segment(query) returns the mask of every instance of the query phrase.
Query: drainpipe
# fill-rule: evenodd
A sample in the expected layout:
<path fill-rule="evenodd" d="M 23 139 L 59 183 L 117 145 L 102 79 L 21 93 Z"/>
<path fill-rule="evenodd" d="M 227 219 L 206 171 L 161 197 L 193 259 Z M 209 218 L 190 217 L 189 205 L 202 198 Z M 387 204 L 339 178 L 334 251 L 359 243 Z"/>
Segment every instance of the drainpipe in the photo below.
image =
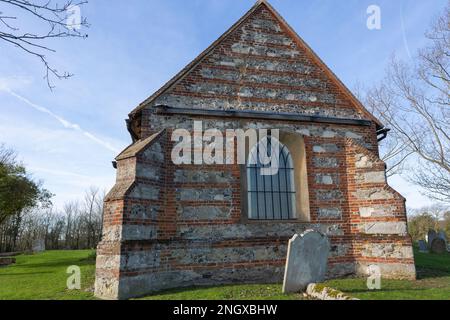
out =
<path fill-rule="evenodd" d="M 383 141 L 387 136 L 389 131 L 390 133 L 391 129 L 385 127 L 381 129 L 376 132 L 377 134 L 377 138 L 380 134 L 381 135 L 383 136 L 380 138 L 378 138 L 378 142 L 379 142 Z"/>

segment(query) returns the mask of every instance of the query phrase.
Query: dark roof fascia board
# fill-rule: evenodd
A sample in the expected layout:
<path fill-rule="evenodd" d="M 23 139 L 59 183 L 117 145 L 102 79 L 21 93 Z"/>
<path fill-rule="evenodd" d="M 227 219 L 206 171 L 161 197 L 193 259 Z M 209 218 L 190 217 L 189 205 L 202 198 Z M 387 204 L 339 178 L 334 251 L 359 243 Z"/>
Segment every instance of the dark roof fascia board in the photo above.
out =
<path fill-rule="evenodd" d="M 369 120 L 345 118 L 341 118 L 318 116 L 301 115 L 282 113 L 266 112 L 231 110 L 222 110 L 200 109 L 176 108 L 161 105 L 153 107 L 156 114 L 175 115 L 202 116 L 213 117 L 226 117 L 230 118 L 253 119 L 275 120 L 305 122 L 321 123 L 334 124 L 349 125 L 366 126 L 370 126 L 374 123 Z"/>

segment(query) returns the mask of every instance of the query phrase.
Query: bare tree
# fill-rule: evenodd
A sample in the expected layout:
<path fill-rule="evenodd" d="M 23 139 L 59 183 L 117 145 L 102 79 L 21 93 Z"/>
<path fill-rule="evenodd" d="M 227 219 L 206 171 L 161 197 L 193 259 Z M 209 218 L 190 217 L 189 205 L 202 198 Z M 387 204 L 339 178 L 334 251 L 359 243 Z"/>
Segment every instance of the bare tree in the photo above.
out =
<path fill-rule="evenodd" d="M 83 201 L 72 201 L 66 203 L 61 211 L 51 207 L 34 207 L 9 217 L 0 225 L 0 252 L 7 251 L 28 251 L 32 246 L 33 240 L 40 239 L 45 239 L 46 248 L 50 250 L 65 249 L 91 249 L 96 247 L 101 237 L 104 192 L 92 186 L 85 194 Z"/>
<path fill-rule="evenodd" d="M 406 152 L 406 146 L 398 139 L 394 139 L 391 134 L 388 139 L 384 139 L 379 143 L 380 151 L 380 157 L 387 165 L 386 174 L 388 178 L 398 174 L 402 174 L 404 172 L 406 165 L 405 159 L 413 153 L 409 152 Z M 360 82 L 357 82 L 353 88 L 353 93 L 366 107 L 371 113 L 377 115 L 381 119 L 382 117 L 378 113 L 377 105 L 373 99 L 372 92 Z"/>
<path fill-rule="evenodd" d="M 62 4 L 58 1 L 47 0 L 43 1 L 35 0 L 0 0 L 0 39 L 6 44 L 12 45 L 24 52 L 36 57 L 45 66 L 45 79 L 50 89 L 53 88 L 50 77 L 52 76 L 58 79 L 67 79 L 73 75 L 66 71 L 60 72 L 50 64 L 45 53 L 51 53 L 56 51 L 49 47 L 49 40 L 60 38 L 86 38 L 87 34 L 80 32 L 81 28 L 89 26 L 86 18 L 82 17 L 79 8 L 88 1 L 82 1 L 75 3 L 71 0 L 66 1 Z M 24 30 L 19 26 L 26 19 L 33 19 L 39 24 L 32 30 Z"/>
<path fill-rule="evenodd" d="M 74 237 L 73 232 L 73 226 L 75 223 L 77 212 L 79 211 L 78 206 L 79 206 L 77 202 L 70 202 L 65 204 L 63 210 L 66 222 L 65 235 L 65 247 L 66 249 L 70 248 L 72 239 Z"/>
<path fill-rule="evenodd" d="M 450 203 L 450 38 L 450 4 L 442 16 L 438 19 L 426 35 L 430 45 L 420 50 L 413 64 L 406 64 L 393 58 L 386 77 L 381 84 L 370 90 L 367 96 L 367 104 L 392 131 L 390 138 L 393 142 L 392 153 L 392 159 L 396 159 L 397 166 L 401 166 L 404 160 L 412 155 L 417 159 L 414 168 L 409 175 L 409 179 L 424 189 L 429 197 Z"/>
<path fill-rule="evenodd" d="M 103 202 L 104 196 L 97 187 L 92 186 L 85 192 L 84 201 L 84 205 L 85 217 L 87 226 L 87 247 L 92 248 L 98 243 L 101 230 L 97 229 L 101 224 L 102 217 L 103 213 Z"/>

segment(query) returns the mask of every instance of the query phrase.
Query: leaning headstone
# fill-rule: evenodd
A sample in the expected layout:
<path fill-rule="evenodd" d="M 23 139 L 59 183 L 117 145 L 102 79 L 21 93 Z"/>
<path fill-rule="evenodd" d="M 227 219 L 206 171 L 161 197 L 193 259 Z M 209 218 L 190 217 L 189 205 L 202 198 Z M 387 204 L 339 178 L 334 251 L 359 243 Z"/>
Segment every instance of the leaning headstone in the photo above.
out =
<path fill-rule="evenodd" d="M 435 238 L 432 243 L 431 246 L 431 253 L 442 254 L 446 252 L 447 252 L 447 245 L 445 241 L 443 239 L 439 238 Z"/>
<path fill-rule="evenodd" d="M 422 252 L 428 252 L 428 247 L 425 241 L 423 240 L 419 240 L 418 243 L 419 247 L 419 251 Z"/>
<path fill-rule="evenodd" d="M 446 233 L 444 231 L 440 231 L 437 236 L 438 237 L 442 239 L 446 242 L 447 242 L 447 240 Z"/>
<path fill-rule="evenodd" d="M 437 236 L 437 235 L 436 231 L 432 230 L 429 230 L 427 235 L 426 238 L 427 243 L 429 248 L 431 249 L 431 247 L 432 243 Z"/>
<path fill-rule="evenodd" d="M 296 234 L 293 238 L 289 240 L 288 251 L 283 286 L 283 293 L 290 293 L 304 291 L 310 283 L 318 283 L 324 281 L 327 270 L 327 264 L 330 248 L 330 244 L 328 238 L 324 235 L 313 230 L 309 230 L 300 235 Z"/>
<path fill-rule="evenodd" d="M 447 251 L 449 251 L 450 251 L 449 249 L 450 247 L 450 245 L 447 239 L 446 233 L 444 231 L 440 231 L 438 235 L 438 237 L 444 240 L 446 245 Z"/>
<path fill-rule="evenodd" d="M 33 253 L 37 253 L 44 252 L 45 250 L 45 240 L 43 239 L 34 239 L 32 243 L 32 251 Z"/>

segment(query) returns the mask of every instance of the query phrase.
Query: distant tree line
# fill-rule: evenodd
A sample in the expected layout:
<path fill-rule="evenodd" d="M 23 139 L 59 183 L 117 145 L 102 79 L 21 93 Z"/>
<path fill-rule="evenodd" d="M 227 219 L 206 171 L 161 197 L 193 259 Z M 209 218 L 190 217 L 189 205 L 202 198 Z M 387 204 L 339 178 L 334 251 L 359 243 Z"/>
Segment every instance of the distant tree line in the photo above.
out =
<path fill-rule="evenodd" d="M 33 241 L 42 239 L 45 243 L 46 249 L 50 250 L 63 249 L 82 249 L 95 248 L 101 237 L 104 193 L 97 188 L 93 187 L 86 191 L 83 198 L 78 201 L 66 203 L 61 210 L 55 209 L 51 202 L 52 194 L 42 187 L 42 183 L 34 181 L 23 165 L 18 162 L 15 152 L 0 144 L 0 252 L 29 251 L 32 247 Z"/>
<path fill-rule="evenodd" d="M 410 215 L 408 221 L 408 230 L 413 240 L 413 241 L 424 240 L 429 230 L 435 230 L 436 232 L 443 231 L 446 233 L 448 241 L 450 238 L 450 208 L 439 204 L 435 205 L 410 211 Z"/>

